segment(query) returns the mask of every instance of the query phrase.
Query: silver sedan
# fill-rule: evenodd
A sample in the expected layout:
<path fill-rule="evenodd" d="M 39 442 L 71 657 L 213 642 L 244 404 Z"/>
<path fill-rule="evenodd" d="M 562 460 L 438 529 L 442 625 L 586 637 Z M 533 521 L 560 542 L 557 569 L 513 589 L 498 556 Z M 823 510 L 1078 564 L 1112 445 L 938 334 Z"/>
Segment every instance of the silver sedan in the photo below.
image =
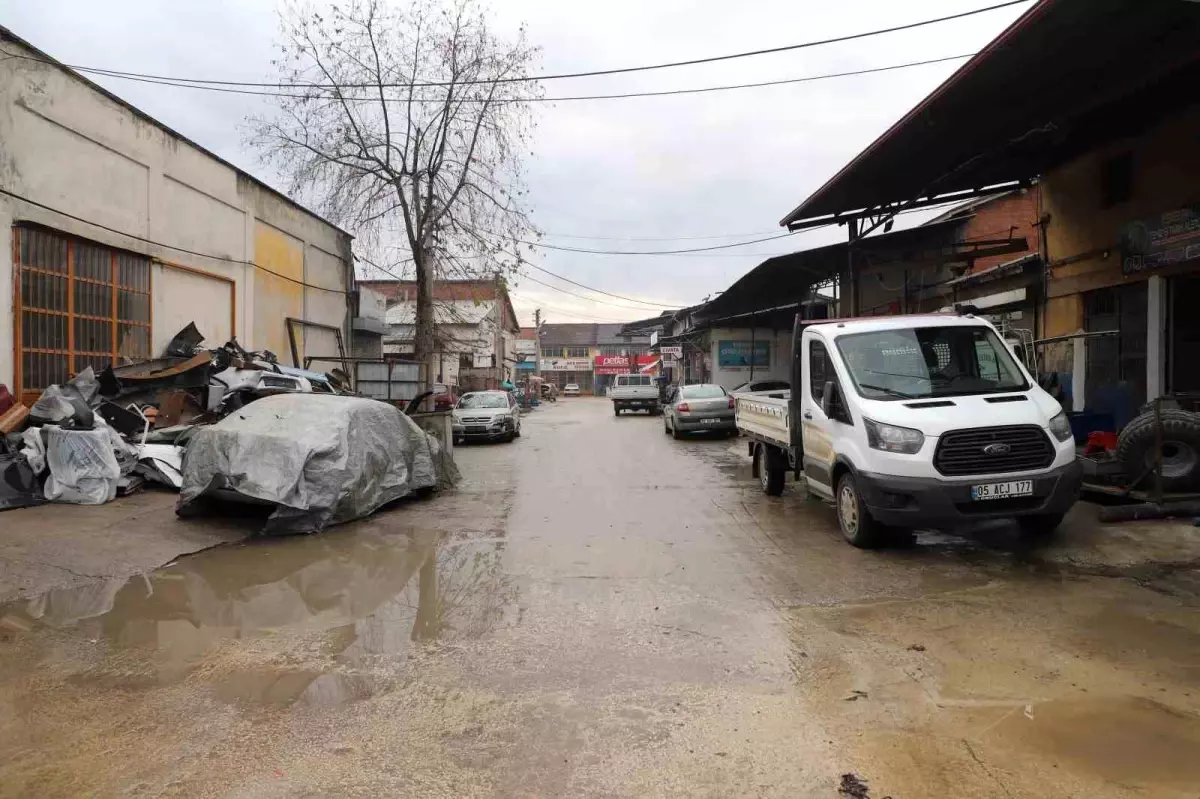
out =
<path fill-rule="evenodd" d="M 686 433 L 711 431 L 726 434 L 736 433 L 734 413 L 734 400 L 722 386 L 714 384 L 695 384 L 672 388 L 668 395 L 664 410 L 664 433 L 671 434 L 677 439 Z"/>

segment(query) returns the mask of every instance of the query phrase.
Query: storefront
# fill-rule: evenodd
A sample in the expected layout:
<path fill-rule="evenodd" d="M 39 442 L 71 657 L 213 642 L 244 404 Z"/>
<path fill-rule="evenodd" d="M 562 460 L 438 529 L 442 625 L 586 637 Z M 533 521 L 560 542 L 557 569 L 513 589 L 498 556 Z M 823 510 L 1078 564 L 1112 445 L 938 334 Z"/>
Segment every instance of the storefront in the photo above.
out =
<path fill-rule="evenodd" d="M 555 357 L 549 358 L 543 357 L 541 365 L 541 373 L 546 382 L 557 386 L 560 390 L 569 384 L 574 384 L 579 386 L 581 393 L 590 394 L 594 392 L 594 380 L 592 372 L 592 363 L 590 359 L 585 357 Z"/>
<path fill-rule="evenodd" d="M 594 360 L 595 392 L 598 396 L 604 395 L 612 384 L 614 375 L 625 374 L 635 371 L 649 373 L 657 370 L 659 359 L 656 355 L 638 355 L 634 358 L 624 355 L 597 355 Z"/>

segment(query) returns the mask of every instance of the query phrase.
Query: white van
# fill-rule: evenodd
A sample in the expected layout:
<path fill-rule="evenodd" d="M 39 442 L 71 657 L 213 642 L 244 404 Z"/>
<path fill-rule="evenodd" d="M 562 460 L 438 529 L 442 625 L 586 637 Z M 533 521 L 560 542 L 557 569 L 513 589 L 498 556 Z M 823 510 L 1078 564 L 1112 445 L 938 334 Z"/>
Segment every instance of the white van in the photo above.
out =
<path fill-rule="evenodd" d="M 867 547 L 885 542 L 889 528 L 949 528 L 972 520 L 1012 517 L 1031 535 L 1053 532 L 1078 496 L 1082 476 L 1068 419 L 1058 402 L 1040 388 L 987 321 L 970 315 L 937 314 L 819 322 L 797 320 L 793 335 L 792 390 L 784 397 L 745 395 L 736 397 L 736 425 L 750 440 L 755 472 L 767 494 L 780 494 L 789 469 L 816 495 L 834 502 L 843 536 L 852 544 Z"/>

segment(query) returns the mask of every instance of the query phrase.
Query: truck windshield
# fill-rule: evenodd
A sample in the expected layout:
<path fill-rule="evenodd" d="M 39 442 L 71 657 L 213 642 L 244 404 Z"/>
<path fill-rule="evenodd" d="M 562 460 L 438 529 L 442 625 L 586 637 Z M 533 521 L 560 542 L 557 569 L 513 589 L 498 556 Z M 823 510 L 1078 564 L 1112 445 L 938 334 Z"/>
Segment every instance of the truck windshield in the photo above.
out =
<path fill-rule="evenodd" d="M 1030 387 L 1009 351 L 991 329 L 978 326 L 939 327 L 898 329 L 847 335 L 836 338 L 837 344 L 859 394 L 870 399 L 889 400 L 951 396 L 1025 390 Z"/>

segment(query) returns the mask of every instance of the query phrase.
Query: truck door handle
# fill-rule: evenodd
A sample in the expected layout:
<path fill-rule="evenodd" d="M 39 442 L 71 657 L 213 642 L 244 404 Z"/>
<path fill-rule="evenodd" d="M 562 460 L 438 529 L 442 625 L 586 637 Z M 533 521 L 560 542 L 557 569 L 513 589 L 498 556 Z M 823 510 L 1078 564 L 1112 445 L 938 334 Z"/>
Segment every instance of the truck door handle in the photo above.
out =
<path fill-rule="evenodd" d="M 813 416 L 811 412 L 806 410 L 803 414 L 803 418 L 811 420 Z"/>

